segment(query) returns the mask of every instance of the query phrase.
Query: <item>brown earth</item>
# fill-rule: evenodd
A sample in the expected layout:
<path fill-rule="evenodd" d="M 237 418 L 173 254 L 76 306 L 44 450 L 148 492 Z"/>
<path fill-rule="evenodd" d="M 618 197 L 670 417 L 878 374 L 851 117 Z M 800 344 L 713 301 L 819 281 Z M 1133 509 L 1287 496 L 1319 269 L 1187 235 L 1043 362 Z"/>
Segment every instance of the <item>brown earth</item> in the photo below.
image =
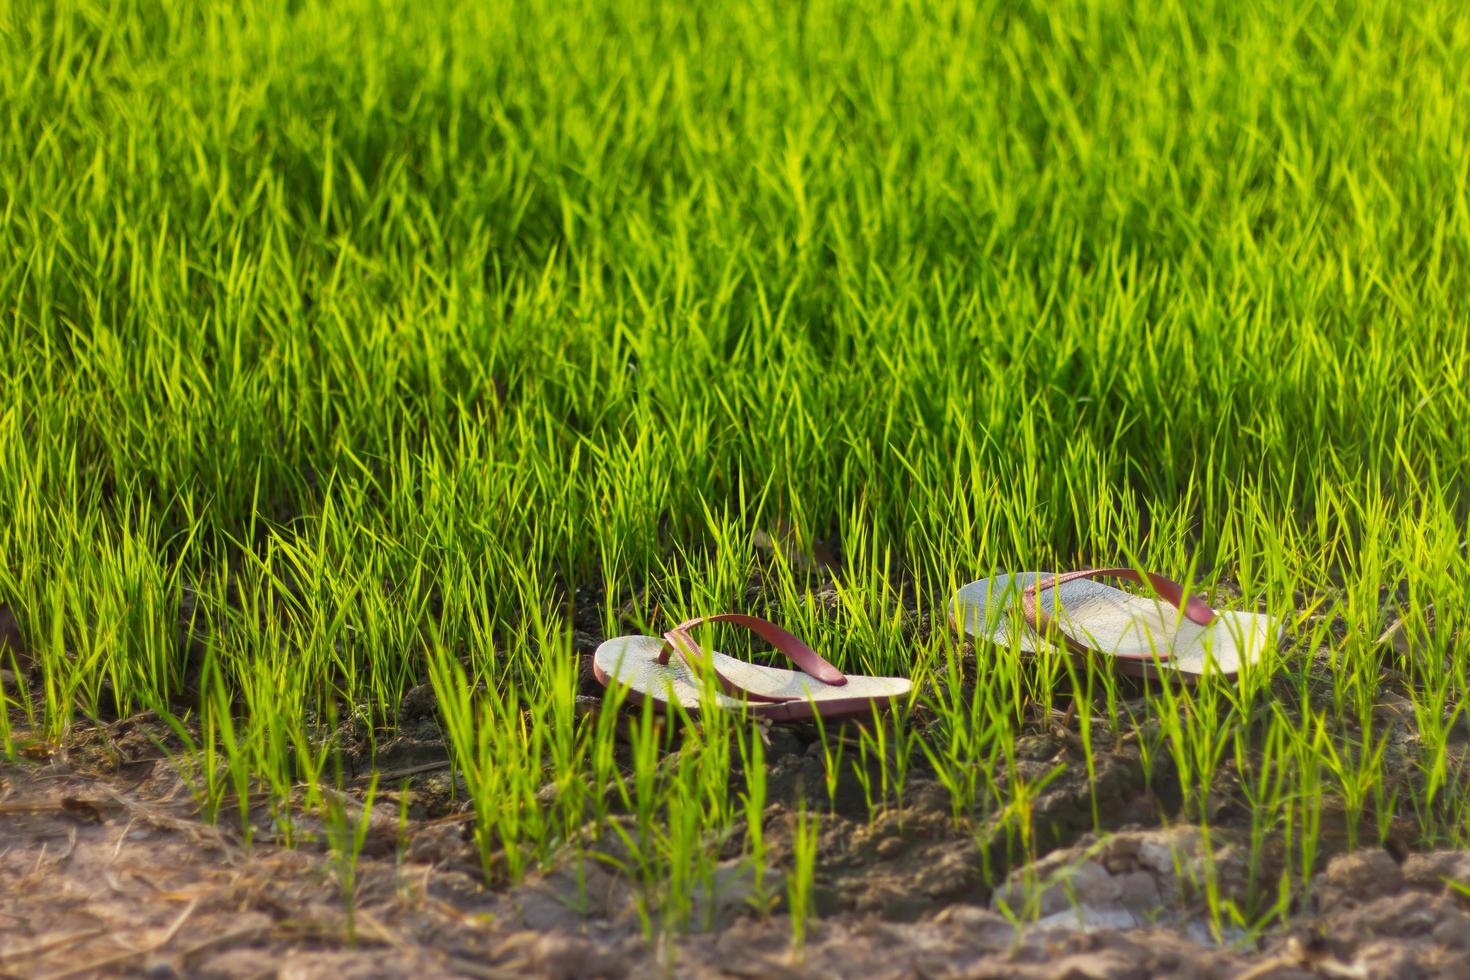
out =
<path fill-rule="evenodd" d="M 1150 816 L 1148 805 L 1127 805 L 1140 783 L 1136 759 L 1122 749 L 1098 771 L 1104 797 L 1119 807 L 1116 832 L 1093 835 L 1085 785 L 1061 778 L 1037 801 L 1038 826 L 1050 827 L 1036 861 L 1019 865 L 994 893 L 983 884 L 984 840 L 956 832 L 943 788 L 921 779 L 910 787 L 905 807 L 881 809 L 870 819 L 836 812 L 823 818 L 816 897 L 819 913 L 802 951 L 792 950 L 787 917 L 749 913 L 749 885 L 738 860 L 719 866 L 717 896 L 697 900 L 696 919 L 714 926 L 669 943 L 646 943 L 629 883 L 591 860 L 582 864 L 583 888 L 570 859 L 512 889 L 486 890 L 459 817 L 402 821 L 390 793 L 370 815 L 350 919 L 337 866 L 306 824 L 294 849 L 258 841 L 248 848 L 227 812 L 214 827 L 200 821 L 188 789 L 166 760 L 119 760 L 112 775 L 83 774 L 73 755 L 0 765 L 0 974 L 16 977 L 450 977 L 808 977 L 1363 977 L 1470 977 L 1470 898 L 1447 883 L 1470 881 L 1470 851 L 1397 855 L 1368 849 L 1336 856 L 1314 883 L 1315 902 L 1287 929 L 1249 943 L 1213 935 L 1192 875 L 1208 856 L 1226 895 L 1245 880 L 1242 851 L 1227 833 L 1128 820 Z M 789 732 L 774 736 L 773 785 L 809 777 L 812 757 Z M 776 863 L 789 854 L 788 806 L 777 801 L 766 814 Z M 1017 929 L 998 909 L 1025 893 L 1040 895 L 1034 924 Z M 1023 755 L 1065 751 L 1064 738 L 1023 744 Z M 348 819 L 362 817 L 360 803 L 344 797 Z"/>
<path fill-rule="evenodd" d="M 213 825 L 202 820 L 188 786 L 160 749 L 173 735 L 148 715 L 75 731 L 62 746 L 28 743 L 31 758 L 0 764 L 0 975 L 20 978 L 109 977 L 524 977 L 1147 977 L 1470 977 L 1470 851 L 1410 853 L 1413 828 L 1392 823 L 1388 850 L 1348 850 L 1351 834 L 1323 813 L 1323 847 L 1330 857 L 1289 924 L 1259 936 L 1212 933 L 1200 872 L 1212 865 L 1220 900 L 1242 899 L 1249 857 L 1239 834 L 1251 816 L 1224 772 L 1209 832 L 1176 822 L 1180 801 L 1167 769 L 1146 770 L 1134 737 L 1094 731 L 1093 776 L 1088 778 L 1073 718 L 1061 711 L 1033 718 L 1016 746 L 1015 776 L 1046 787 L 1030 804 L 1030 841 L 1022 849 L 993 822 L 958 828 L 947 791 L 918 766 L 897 806 L 870 808 L 856 779 L 841 780 L 821 821 L 812 921 L 804 948 L 794 949 L 784 913 L 754 914 L 749 875 L 735 854 L 717 868 L 713 894 L 696 894 L 694 932 L 650 943 L 639 920 L 633 884 L 603 862 L 569 856 L 513 888 L 486 888 L 462 804 L 456 804 L 432 694 L 418 687 L 403 699 L 397 733 L 374 746 L 346 731 L 348 792 L 332 797 L 347 820 L 368 828 L 351 893 L 327 845 L 328 826 L 297 805 L 293 846 L 274 840 L 266 800 L 252 807 L 251 842 L 230 805 Z M 775 867 L 790 867 L 793 807 L 798 799 L 826 800 L 825 767 L 814 731 L 779 727 L 768 732 L 766 837 Z M 1391 730 L 1389 771 L 1412 772 L 1413 717 L 1388 689 L 1378 719 Z M 377 805 L 364 815 L 360 791 L 371 768 L 382 774 Z M 590 620 L 573 636 L 584 657 L 599 639 Z M 588 677 L 583 708 L 598 711 L 600 688 Z M 1019 927 L 1004 912 L 1033 898 Z M 1255 856 L 1256 869 L 1281 859 L 1269 846 Z M 616 851 L 609 834 L 596 849 Z"/>

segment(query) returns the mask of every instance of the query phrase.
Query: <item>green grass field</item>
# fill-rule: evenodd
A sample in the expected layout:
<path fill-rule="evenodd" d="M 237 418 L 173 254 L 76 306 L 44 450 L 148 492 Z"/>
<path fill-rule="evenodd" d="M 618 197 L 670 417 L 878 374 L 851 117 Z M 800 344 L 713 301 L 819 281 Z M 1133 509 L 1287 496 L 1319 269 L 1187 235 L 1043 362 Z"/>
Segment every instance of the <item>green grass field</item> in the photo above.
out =
<path fill-rule="evenodd" d="M 834 774 L 882 758 L 870 800 L 896 802 L 912 769 L 932 770 L 952 792 L 957 824 L 1027 849 L 1034 787 L 1014 774 L 1015 738 L 1080 692 L 1079 736 L 1136 736 L 1180 788 L 1179 820 L 1211 821 L 1222 785 L 1247 799 L 1252 845 L 1288 854 L 1247 906 L 1219 908 L 1220 919 L 1256 927 L 1283 919 L 1331 844 L 1322 814 L 1340 814 L 1350 842 L 1372 843 L 1411 823 L 1408 846 L 1470 845 L 1467 475 L 1470 457 L 1470 13 L 1460 2 L 643 3 L 179 2 L 172 0 L 5 0 L 0 23 L 0 598 L 20 633 L 5 651 L 4 749 L 152 708 L 199 748 L 195 781 L 205 811 L 240 826 L 245 805 L 286 827 L 337 776 L 335 730 L 389 736 L 405 690 L 432 682 L 491 882 L 511 880 L 616 825 L 626 836 L 651 933 L 688 925 L 691 892 L 731 841 L 762 863 L 760 738 L 748 720 L 659 725 L 647 714 L 579 711 L 574 621 L 611 636 L 727 609 L 768 613 L 846 669 L 914 676 L 916 703 L 845 739 L 821 735 Z M 1219 604 L 1286 615 L 1288 641 L 1269 668 L 1232 683 L 1150 689 L 1141 715 L 1111 674 L 958 643 L 944 621 L 953 588 L 994 571 L 1127 563 L 1190 578 Z M 832 551 L 836 595 L 819 593 L 800 555 Z M 787 884 L 799 923 L 813 863 L 809 842 Z M 1390 741 L 1382 719 L 1390 693 L 1416 737 Z"/>

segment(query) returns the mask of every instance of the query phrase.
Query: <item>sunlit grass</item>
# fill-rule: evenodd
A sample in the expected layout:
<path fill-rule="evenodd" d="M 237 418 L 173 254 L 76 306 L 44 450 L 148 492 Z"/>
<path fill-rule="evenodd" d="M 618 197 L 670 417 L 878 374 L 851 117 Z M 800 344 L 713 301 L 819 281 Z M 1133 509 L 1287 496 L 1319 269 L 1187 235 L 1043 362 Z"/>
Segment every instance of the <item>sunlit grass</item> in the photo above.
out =
<path fill-rule="evenodd" d="M 1215 913 L 1252 926 L 1285 916 L 1331 845 L 1325 811 L 1353 844 L 1390 838 L 1407 817 L 1415 846 L 1470 844 L 1466 474 L 1469 469 L 1470 21 L 1460 4 L 963 3 L 543 4 L 21 2 L 0 6 L 0 599 L 21 625 L 25 651 L 0 649 L 0 743 L 14 756 L 16 722 L 58 738 L 77 723 L 155 709 L 174 720 L 201 760 L 191 771 L 206 813 L 251 827 L 249 806 L 264 792 L 288 840 L 295 790 L 321 810 L 337 730 L 390 733 L 405 691 L 432 682 L 488 879 L 505 884 L 590 841 L 620 836 L 649 934 L 684 928 L 729 836 L 765 874 L 756 728 L 740 717 L 662 724 L 645 712 L 578 712 L 573 620 L 612 635 L 747 606 L 753 581 L 763 608 L 845 670 L 914 676 L 922 693 L 879 728 L 820 735 L 829 793 L 852 772 L 872 806 L 896 803 L 920 766 L 949 790 L 956 826 L 1028 854 L 1037 784 L 1019 777 L 1014 742 L 1034 719 L 1073 701 L 1089 772 L 1100 743 L 1127 735 L 1179 784 L 1181 820 L 1210 823 L 1225 784 L 1247 801 L 1253 852 L 1286 851 L 1251 907 Z M 1194 579 L 1218 603 L 1286 616 L 1288 645 L 1238 684 L 1151 688 L 1137 716 L 1109 673 L 983 647 L 970 660 L 946 627 L 944 602 L 958 585 L 991 572 L 1127 562 Z M 830 595 L 757 532 L 836 550 Z M 813 869 L 800 864 L 786 891 L 800 943 Z M 800 811 L 800 861 L 817 863 L 815 829 L 831 795 Z M 1379 707 L 1389 693 L 1406 701 L 1414 738 L 1397 744 Z"/>

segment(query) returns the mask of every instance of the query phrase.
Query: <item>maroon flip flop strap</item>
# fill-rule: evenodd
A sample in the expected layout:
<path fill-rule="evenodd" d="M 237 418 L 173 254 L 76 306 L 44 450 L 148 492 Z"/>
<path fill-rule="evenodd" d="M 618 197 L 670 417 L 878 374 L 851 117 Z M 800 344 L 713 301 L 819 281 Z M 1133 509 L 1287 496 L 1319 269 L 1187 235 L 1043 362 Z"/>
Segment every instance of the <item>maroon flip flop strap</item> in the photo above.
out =
<path fill-rule="evenodd" d="M 756 701 L 779 702 L 806 699 L 802 697 L 775 697 L 748 691 L 719 672 L 702 654 L 702 650 L 689 634 L 689 630 L 705 623 L 723 622 L 749 629 L 787 657 L 805 673 L 824 683 L 835 686 L 844 685 L 847 680 L 845 676 L 793 634 L 771 622 L 752 616 L 730 613 L 690 619 L 674 627 L 664 634 L 665 644 L 658 658 L 659 664 L 667 664 L 670 655 L 676 650 L 696 673 L 705 670 L 711 671 L 723 690 L 728 694 Z"/>
<path fill-rule="evenodd" d="M 1038 634 L 1045 635 L 1051 624 L 1051 617 L 1042 611 L 1038 599 L 1039 593 L 1078 579 L 1112 577 L 1149 585 L 1158 596 L 1181 610 L 1188 619 L 1200 625 L 1208 625 L 1213 622 L 1216 614 L 1203 600 L 1195 596 L 1186 596 L 1182 585 L 1156 573 L 1140 573 L 1129 567 L 1086 569 L 1065 573 L 1045 579 L 1039 578 L 1021 591 L 1022 614 L 1026 621 Z M 1168 651 L 1115 652 L 1106 655 L 1125 660 L 1166 660 L 1169 656 Z M 1078 654 L 1098 653 L 1059 629 L 1057 633 L 1069 649 Z"/>

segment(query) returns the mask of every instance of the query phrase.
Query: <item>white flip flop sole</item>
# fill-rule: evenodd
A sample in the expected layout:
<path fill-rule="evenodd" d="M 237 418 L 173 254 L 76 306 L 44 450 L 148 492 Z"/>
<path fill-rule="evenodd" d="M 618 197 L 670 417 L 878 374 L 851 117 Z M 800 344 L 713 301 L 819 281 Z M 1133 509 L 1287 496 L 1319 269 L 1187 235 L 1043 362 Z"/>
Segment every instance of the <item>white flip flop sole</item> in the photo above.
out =
<path fill-rule="evenodd" d="M 1194 677 L 1210 673 L 1234 675 L 1260 661 L 1279 644 L 1283 624 L 1271 616 L 1247 612 L 1216 611 L 1214 622 L 1205 627 L 1186 618 L 1170 603 L 1086 579 L 1077 579 L 1038 592 L 1037 607 L 1073 640 L 1102 654 L 1157 650 L 1160 661 L 1117 661 L 1142 667 L 1148 673 L 1172 673 Z M 1065 648 L 1046 642 L 1025 624 L 1017 609 L 1021 591 L 1039 579 L 1052 578 L 1053 572 L 1043 571 L 996 576 L 970 583 L 959 590 L 950 602 L 950 617 L 956 629 L 973 638 L 1008 647 L 1013 641 L 1020 650 L 1035 653 L 1048 648 L 1066 652 Z"/>
<path fill-rule="evenodd" d="M 741 689 L 766 698 L 801 699 L 774 702 L 746 701 L 719 691 L 707 696 L 705 686 L 681 656 L 670 656 L 665 664 L 657 662 L 666 642 L 661 637 L 634 635 L 607 639 L 594 652 L 594 672 L 605 685 L 614 682 L 630 689 L 634 694 L 664 703 L 675 703 L 690 711 L 711 708 L 739 710 L 744 704 L 751 713 L 792 720 L 811 717 L 815 712 L 825 717 L 868 713 L 875 704 L 880 708 L 910 693 L 913 684 L 906 678 L 848 675 L 845 685 L 829 685 L 803 672 L 746 662 L 715 651 L 708 651 L 717 672 Z"/>

